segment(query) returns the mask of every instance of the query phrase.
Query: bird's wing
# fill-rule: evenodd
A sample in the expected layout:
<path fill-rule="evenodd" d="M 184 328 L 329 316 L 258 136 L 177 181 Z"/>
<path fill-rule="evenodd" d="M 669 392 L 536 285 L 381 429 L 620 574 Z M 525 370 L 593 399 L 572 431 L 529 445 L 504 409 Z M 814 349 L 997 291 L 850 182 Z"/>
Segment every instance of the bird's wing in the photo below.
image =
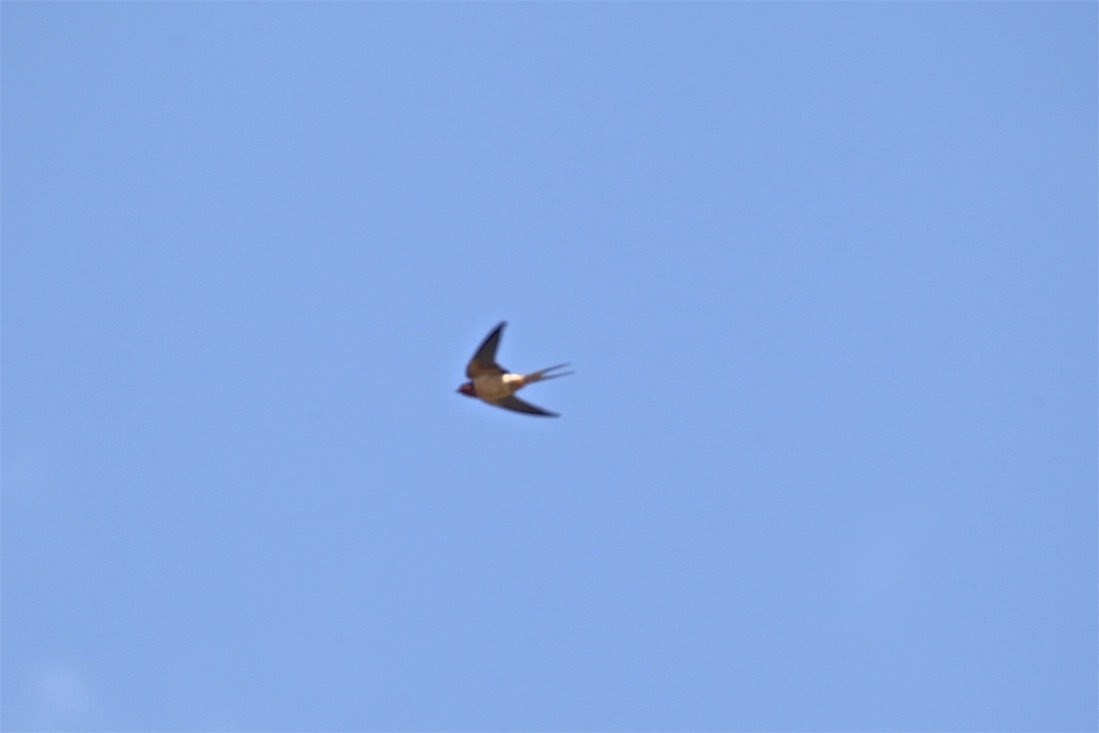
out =
<path fill-rule="evenodd" d="M 492 403 L 497 406 L 507 409 L 523 413 L 540 416 L 559 417 L 557 413 L 550 412 L 526 402 L 513 395 L 510 395 Z"/>
<path fill-rule="evenodd" d="M 479 348 L 468 365 L 466 374 L 471 379 L 487 374 L 503 374 L 506 370 L 496 363 L 496 353 L 500 338 L 506 322 L 501 322 L 486 338 Z"/>

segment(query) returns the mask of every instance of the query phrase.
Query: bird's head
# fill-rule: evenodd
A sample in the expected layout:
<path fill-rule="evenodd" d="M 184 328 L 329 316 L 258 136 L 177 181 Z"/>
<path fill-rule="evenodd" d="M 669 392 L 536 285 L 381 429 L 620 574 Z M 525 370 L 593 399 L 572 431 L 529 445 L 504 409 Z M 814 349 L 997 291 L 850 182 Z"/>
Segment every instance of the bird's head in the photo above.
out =
<path fill-rule="evenodd" d="M 475 388 L 473 382 L 466 382 L 459 387 L 457 391 L 458 392 L 470 397 L 475 397 L 476 395 Z"/>

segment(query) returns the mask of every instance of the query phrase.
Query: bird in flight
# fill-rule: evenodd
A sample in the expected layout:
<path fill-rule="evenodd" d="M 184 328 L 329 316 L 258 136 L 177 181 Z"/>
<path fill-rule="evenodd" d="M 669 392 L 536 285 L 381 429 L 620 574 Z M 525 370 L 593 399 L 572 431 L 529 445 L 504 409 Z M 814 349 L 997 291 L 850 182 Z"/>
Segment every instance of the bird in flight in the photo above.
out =
<path fill-rule="evenodd" d="M 549 373 L 569 365 L 561 364 L 528 374 L 511 373 L 496 363 L 496 351 L 506 322 L 501 322 L 484 340 L 467 366 L 466 373 L 470 380 L 459 387 L 458 392 L 470 397 L 475 397 L 494 406 L 532 415 L 555 417 L 559 415 L 528 403 L 515 396 L 515 392 L 530 384 L 548 379 L 565 376 L 574 372 Z"/>

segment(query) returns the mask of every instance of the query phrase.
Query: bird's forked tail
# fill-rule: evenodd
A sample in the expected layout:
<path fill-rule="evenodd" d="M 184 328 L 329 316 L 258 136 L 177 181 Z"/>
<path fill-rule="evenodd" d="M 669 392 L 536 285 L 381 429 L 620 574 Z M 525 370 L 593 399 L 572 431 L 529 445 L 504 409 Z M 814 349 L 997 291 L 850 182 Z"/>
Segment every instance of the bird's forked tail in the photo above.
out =
<path fill-rule="evenodd" d="M 523 381 L 524 386 L 530 384 L 540 381 L 569 375 L 575 373 L 571 371 L 552 374 L 548 373 L 570 365 L 566 363 L 545 368 L 535 372 L 525 375 Z"/>

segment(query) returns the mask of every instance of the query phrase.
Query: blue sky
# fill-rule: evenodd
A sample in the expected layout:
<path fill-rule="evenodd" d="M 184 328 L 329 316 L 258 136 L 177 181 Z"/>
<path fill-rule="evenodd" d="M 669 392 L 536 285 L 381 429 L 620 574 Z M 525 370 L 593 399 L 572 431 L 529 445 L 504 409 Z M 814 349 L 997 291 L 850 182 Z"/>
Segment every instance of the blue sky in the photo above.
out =
<path fill-rule="evenodd" d="M 4 730 L 1095 730 L 1097 721 L 1097 6 L 1093 3 L 5 3 L 2 8 L 3 300 L 2 719 Z M 499 320 L 508 320 L 499 361 L 517 371 L 572 361 L 576 375 L 529 388 L 524 397 L 564 416 L 553 421 L 509 413 L 454 394 L 473 349 Z"/>

